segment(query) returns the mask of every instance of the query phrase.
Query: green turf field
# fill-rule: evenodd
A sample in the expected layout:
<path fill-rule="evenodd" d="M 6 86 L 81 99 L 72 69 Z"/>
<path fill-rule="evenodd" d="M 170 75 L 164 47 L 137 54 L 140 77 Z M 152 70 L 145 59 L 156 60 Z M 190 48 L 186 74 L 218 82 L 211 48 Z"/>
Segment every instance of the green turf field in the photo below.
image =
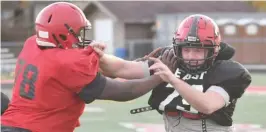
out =
<path fill-rule="evenodd" d="M 155 111 L 140 113 L 141 114 L 132 115 L 128 112 L 133 108 L 137 108 L 140 107 L 147 106 L 147 100 L 150 94 L 146 95 L 133 101 L 125 102 L 101 101 L 96 101 L 91 104 L 87 105 L 87 108 L 81 118 L 80 117 L 81 122 L 81 126 L 74 131 L 77 132 L 145 132 L 144 129 L 138 128 L 140 129 L 130 129 L 125 127 L 120 124 L 125 123 L 162 124 L 163 123 L 162 116 Z M 266 115 L 264 114 L 266 110 L 266 94 L 259 94 L 261 95 L 253 94 L 245 94 L 238 102 L 234 116 L 234 124 L 254 124 L 253 128 L 254 127 L 259 127 L 266 128 Z M 266 74 L 253 74 L 253 79 L 252 86 L 265 86 L 266 90 Z M 131 125 L 130 127 L 135 127 Z"/>

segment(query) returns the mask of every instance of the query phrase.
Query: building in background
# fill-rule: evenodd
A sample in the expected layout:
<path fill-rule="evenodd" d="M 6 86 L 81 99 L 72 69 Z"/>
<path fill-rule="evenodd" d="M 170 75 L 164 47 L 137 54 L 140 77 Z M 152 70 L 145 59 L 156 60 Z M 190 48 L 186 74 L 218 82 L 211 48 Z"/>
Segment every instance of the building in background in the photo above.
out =
<path fill-rule="evenodd" d="M 99 19 L 111 20 L 113 24 L 113 31 L 114 35 L 112 40 L 113 44 L 107 45 L 110 47 L 114 46 L 114 54 L 121 57 L 131 59 L 131 60 L 136 58 L 141 57 L 150 52 L 155 48 L 158 41 L 159 36 L 158 31 L 160 31 L 158 28 L 158 15 L 165 14 L 172 14 L 197 13 L 201 12 L 205 14 L 214 12 L 226 14 L 236 13 L 258 13 L 258 6 L 255 6 L 248 2 L 221 1 L 217 2 L 207 1 L 203 2 L 195 1 L 184 2 L 180 1 L 118 1 L 102 1 L 100 2 L 88 2 L 87 6 L 82 2 L 74 2 L 78 5 L 83 9 L 89 20 L 91 20 L 92 24 L 96 24 Z M 179 22 L 173 22 L 166 25 L 173 25 L 172 30 L 176 29 L 176 24 Z M 172 33 L 167 36 L 172 40 Z M 98 28 L 93 25 L 94 29 L 92 30 L 98 30 Z M 165 43 L 164 45 L 172 44 L 170 43 Z M 162 29 L 167 27 L 161 27 Z M 124 52 L 127 51 L 127 54 Z"/>
<path fill-rule="evenodd" d="M 265 20 L 257 18 L 265 15 L 266 2 L 258 2 L 254 1 L 250 2 L 246 1 L 203 1 L 190 1 L 186 2 L 180 1 L 128 1 L 70 1 L 82 9 L 87 17 L 91 22 L 93 27 L 90 34 L 89 34 L 92 39 L 100 40 L 107 43 L 107 52 L 126 59 L 134 59 L 145 55 L 157 47 L 171 44 L 172 34 L 182 17 L 192 13 L 199 13 L 208 14 L 220 23 L 222 33 L 224 33 L 224 38 L 236 48 L 237 52 L 235 59 L 243 63 L 248 64 L 266 64 L 265 60 L 260 56 L 266 56 L 264 51 L 266 43 L 265 40 L 260 42 L 259 37 L 266 36 L 264 23 L 265 25 Z M 13 69 L 16 61 L 16 57 L 21 49 L 25 39 L 34 33 L 34 22 L 39 11 L 54 1 L 1 1 L 1 28 L 1 54 L 2 66 L 1 70 L 5 70 L 9 71 Z M 249 27 L 241 27 L 235 22 L 241 19 L 253 19 L 248 21 L 243 24 Z M 245 54 L 251 49 L 258 51 L 251 54 Z M 235 41 L 241 40 L 244 38 L 248 40 L 240 43 Z M 243 16 L 245 13 L 246 18 L 240 18 L 235 16 Z M 258 35 L 247 35 L 250 34 L 254 34 L 255 30 Z M 264 27 L 255 27 L 261 25 Z"/>
<path fill-rule="evenodd" d="M 266 13 L 256 13 L 250 12 L 252 13 L 232 13 L 228 14 L 222 13 L 203 13 L 215 20 L 219 27 L 222 38 L 223 41 L 228 43 L 234 47 L 235 47 L 236 51 L 235 55 L 233 59 L 240 62 L 244 64 L 249 68 L 254 69 L 258 68 L 262 69 L 262 68 L 266 69 L 265 67 L 266 61 L 265 57 L 266 55 L 266 18 L 263 16 L 266 16 Z M 156 41 L 153 46 L 157 47 L 164 46 L 166 43 L 171 44 L 173 34 L 176 29 L 172 27 L 177 27 L 182 20 L 189 15 L 193 14 L 195 13 L 179 13 L 177 14 L 168 14 L 158 15 L 157 20 L 158 25 L 157 32 L 157 37 Z"/>

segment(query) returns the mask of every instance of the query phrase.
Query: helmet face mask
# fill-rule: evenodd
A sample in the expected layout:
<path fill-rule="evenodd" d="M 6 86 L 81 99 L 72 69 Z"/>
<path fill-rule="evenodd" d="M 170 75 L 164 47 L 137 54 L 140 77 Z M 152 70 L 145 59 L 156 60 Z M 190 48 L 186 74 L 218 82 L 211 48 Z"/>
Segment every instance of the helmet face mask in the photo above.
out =
<path fill-rule="evenodd" d="M 89 45 L 92 41 L 89 37 L 88 35 L 90 31 L 91 28 L 87 27 L 82 28 L 80 29 L 79 42 L 80 42 L 79 45 L 82 45 L 80 46 L 85 47 Z"/>
<path fill-rule="evenodd" d="M 180 44 L 175 44 L 173 45 L 175 56 L 177 57 L 179 66 L 184 70 L 189 73 L 192 74 L 197 74 L 207 70 L 212 66 L 213 60 L 214 60 L 216 56 L 214 51 L 217 46 L 218 45 L 206 45 L 198 43 L 178 43 Z M 185 49 L 183 48 L 190 49 L 203 49 L 204 53 L 204 58 L 200 59 L 187 59 L 183 57 L 182 49 Z"/>
<path fill-rule="evenodd" d="M 186 72 L 192 74 L 197 74 L 207 70 L 212 66 L 216 56 L 217 56 L 220 43 L 220 38 L 219 29 L 217 29 L 217 25 L 213 22 L 213 20 L 206 16 L 202 15 L 192 15 L 183 20 L 180 25 L 175 34 L 175 36 L 173 39 L 173 48 L 178 61 L 179 68 L 180 68 Z M 188 53 L 181 53 L 185 51 L 183 49 L 189 50 L 189 52 L 195 52 L 192 50 L 196 50 L 196 53 L 189 53 L 191 54 L 200 55 L 201 57 L 197 56 L 191 57 L 191 55 L 189 60 L 185 55 Z M 200 54 L 198 53 L 197 52 L 201 52 Z"/>
<path fill-rule="evenodd" d="M 66 24 L 65 25 L 66 27 L 71 35 L 72 35 L 78 40 L 77 42 L 72 44 L 72 48 L 83 48 L 88 46 L 92 41 L 93 40 L 89 38 L 88 34 L 90 33 L 91 27 L 92 26 L 88 26 L 82 27 L 78 30 L 78 33 L 76 33 L 72 30 L 73 29 Z"/>

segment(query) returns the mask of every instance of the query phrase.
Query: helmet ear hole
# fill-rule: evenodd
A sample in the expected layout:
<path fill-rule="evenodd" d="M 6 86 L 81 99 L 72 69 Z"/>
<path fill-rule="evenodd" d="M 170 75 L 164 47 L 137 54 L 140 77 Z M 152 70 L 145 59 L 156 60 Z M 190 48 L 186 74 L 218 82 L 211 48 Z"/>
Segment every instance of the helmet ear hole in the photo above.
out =
<path fill-rule="evenodd" d="M 50 15 L 48 19 L 48 23 L 50 23 L 52 18 L 52 15 Z"/>
<path fill-rule="evenodd" d="M 59 35 L 60 39 L 63 39 L 61 40 L 66 41 L 67 40 L 67 36 L 66 36 L 62 34 Z"/>

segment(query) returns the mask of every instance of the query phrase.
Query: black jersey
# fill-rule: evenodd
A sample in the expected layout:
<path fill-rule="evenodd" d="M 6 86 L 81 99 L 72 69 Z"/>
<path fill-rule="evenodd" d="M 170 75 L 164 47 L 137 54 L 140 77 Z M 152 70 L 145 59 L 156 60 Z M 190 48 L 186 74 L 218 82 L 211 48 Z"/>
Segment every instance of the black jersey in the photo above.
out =
<path fill-rule="evenodd" d="M 210 115 L 204 117 L 210 118 L 221 125 L 229 126 L 232 125 L 232 117 L 238 97 L 239 99 L 242 95 L 251 82 L 251 78 L 250 74 L 240 63 L 230 60 L 231 57 L 224 57 L 220 55 L 219 59 L 221 60 L 216 60 L 211 68 L 201 73 L 192 75 L 184 72 L 176 66 L 175 75 L 176 77 L 181 79 L 189 84 L 194 88 L 202 92 L 206 92 L 210 86 L 219 86 L 225 90 L 228 94 L 230 98 L 230 103 L 228 106 L 224 107 Z M 200 113 L 189 104 L 173 87 L 171 84 L 166 83 L 162 83 L 153 89 L 150 97 L 148 103 L 152 108 L 157 110 L 160 114 L 164 111 L 170 112 L 171 111 L 184 111 L 192 113 Z M 170 49 L 172 47 L 168 47 L 161 49 L 161 52 L 159 52 L 154 56 L 156 57 L 160 56 L 166 49 Z M 151 61 L 148 65 L 152 65 Z M 226 58 L 225 60 L 221 59 L 221 58 Z M 231 50 L 229 46 L 230 51 Z"/>

